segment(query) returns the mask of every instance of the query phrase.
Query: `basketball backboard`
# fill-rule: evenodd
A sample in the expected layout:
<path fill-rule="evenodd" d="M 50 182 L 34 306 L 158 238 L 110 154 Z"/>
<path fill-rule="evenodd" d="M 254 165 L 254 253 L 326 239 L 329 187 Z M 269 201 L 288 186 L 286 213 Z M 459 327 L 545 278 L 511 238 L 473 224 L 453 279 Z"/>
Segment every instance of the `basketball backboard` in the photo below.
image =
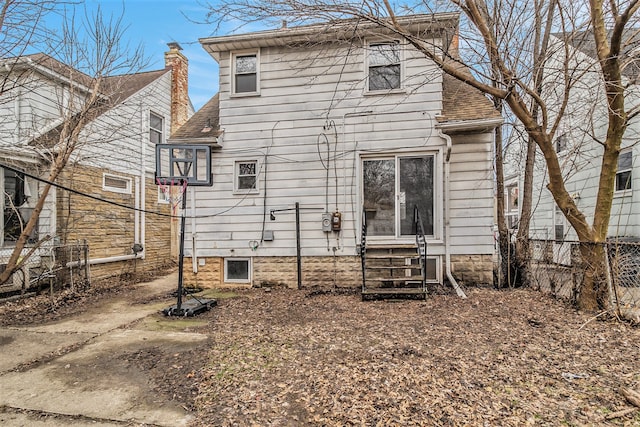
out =
<path fill-rule="evenodd" d="M 211 163 L 211 147 L 207 145 L 189 144 L 156 144 L 156 179 L 163 183 L 178 183 L 186 180 L 188 186 L 212 186 Z"/>

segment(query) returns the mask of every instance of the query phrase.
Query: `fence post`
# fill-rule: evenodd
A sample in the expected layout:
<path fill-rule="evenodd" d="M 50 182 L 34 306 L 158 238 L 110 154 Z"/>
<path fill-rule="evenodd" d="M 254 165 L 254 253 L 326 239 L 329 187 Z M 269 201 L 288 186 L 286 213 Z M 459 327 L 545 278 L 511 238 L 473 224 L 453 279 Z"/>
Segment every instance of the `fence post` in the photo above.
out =
<path fill-rule="evenodd" d="M 90 278 L 89 254 L 89 252 L 88 242 L 85 238 L 83 241 L 83 250 L 84 260 L 85 276 L 86 286 L 90 286 L 91 283 Z"/>

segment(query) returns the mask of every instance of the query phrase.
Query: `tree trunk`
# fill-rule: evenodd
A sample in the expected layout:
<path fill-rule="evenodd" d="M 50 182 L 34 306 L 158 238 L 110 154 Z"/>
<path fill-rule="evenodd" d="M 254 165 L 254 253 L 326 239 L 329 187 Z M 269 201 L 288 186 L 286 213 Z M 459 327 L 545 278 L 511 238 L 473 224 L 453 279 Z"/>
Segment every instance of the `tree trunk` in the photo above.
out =
<path fill-rule="evenodd" d="M 515 286 L 521 286 L 528 282 L 528 270 L 530 258 L 530 242 L 529 233 L 532 210 L 533 179 L 536 148 L 536 142 L 530 137 L 527 143 L 527 150 L 521 201 L 520 202 L 520 216 L 515 245 L 515 258 L 514 267 L 516 274 L 516 279 Z"/>
<path fill-rule="evenodd" d="M 582 284 L 579 290 L 577 300 L 578 308 L 582 310 L 589 311 L 605 310 L 609 308 L 609 281 L 607 263 L 608 261 L 604 243 L 591 243 L 581 242 L 579 245 L 581 258 L 582 258 L 581 266 L 584 272 Z"/>
<path fill-rule="evenodd" d="M 495 158 L 496 180 L 496 191 L 498 238 L 498 249 L 500 254 L 497 280 L 496 287 L 511 287 L 510 276 L 511 267 L 512 261 L 509 234 L 505 214 L 504 185 L 503 140 L 501 127 L 497 127 L 495 131 Z"/>

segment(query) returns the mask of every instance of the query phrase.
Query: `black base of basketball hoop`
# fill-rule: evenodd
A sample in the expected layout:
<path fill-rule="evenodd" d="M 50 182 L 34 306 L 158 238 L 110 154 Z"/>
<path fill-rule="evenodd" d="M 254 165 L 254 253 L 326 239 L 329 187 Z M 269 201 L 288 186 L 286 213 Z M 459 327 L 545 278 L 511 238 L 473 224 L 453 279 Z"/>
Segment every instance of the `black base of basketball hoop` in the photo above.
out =
<path fill-rule="evenodd" d="M 180 309 L 176 303 L 169 307 L 164 309 L 163 312 L 166 316 L 171 316 L 190 317 L 207 311 L 211 308 L 217 306 L 217 300 L 213 299 L 199 299 L 195 298 L 186 301 L 181 304 Z"/>

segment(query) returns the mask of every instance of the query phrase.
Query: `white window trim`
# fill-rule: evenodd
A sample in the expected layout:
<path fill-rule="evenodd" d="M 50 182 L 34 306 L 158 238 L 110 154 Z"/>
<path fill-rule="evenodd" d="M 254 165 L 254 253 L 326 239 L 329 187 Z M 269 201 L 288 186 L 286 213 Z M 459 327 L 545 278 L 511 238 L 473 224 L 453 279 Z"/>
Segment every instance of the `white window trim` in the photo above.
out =
<path fill-rule="evenodd" d="M 102 188 L 105 192 L 106 191 L 123 194 L 132 194 L 132 180 L 130 177 L 126 177 L 107 173 L 103 173 Z M 126 188 L 123 189 L 121 188 L 109 186 L 106 183 L 106 179 L 107 177 L 112 179 L 126 181 Z"/>
<path fill-rule="evenodd" d="M 444 190 L 442 185 L 443 179 L 443 169 L 442 165 L 443 157 L 443 150 L 439 149 L 436 151 L 416 152 L 412 151 L 393 153 L 381 153 L 377 155 L 361 155 L 357 166 L 358 182 L 357 192 L 361 195 L 364 187 L 363 180 L 363 162 L 367 160 L 378 160 L 388 158 L 394 158 L 396 162 L 396 168 L 401 157 L 432 156 L 434 160 L 434 202 L 433 225 L 433 235 L 426 235 L 428 244 L 444 244 L 443 236 L 444 232 L 443 226 L 444 222 L 444 214 L 442 210 L 441 205 L 444 195 Z M 402 238 L 386 236 L 369 236 L 367 239 L 384 241 L 391 238 L 397 241 Z M 360 202 L 360 210 L 362 210 L 362 202 Z M 362 223 L 359 223 L 358 227 L 362 227 Z"/>
<path fill-rule="evenodd" d="M 170 200 L 168 200 L 165 194 L 160 186 L 158 186 L 157 189 L 158 192 L 157 203 L 162 204 L 169 204 L 170 202 Z"/>
<path fill-rule="evenodd" d="M 230 96 L 235 97 L 260 96 L 260 72 L 261 68 L 260 66 L 261 62 L 260 57 L 260 49 L 256 50 L 251 50 L 237 51 L 232 53 L 230 57 L 230 79 L 231 91 Z M 237 93 L 236 90 L 235 75 L 236 77 L 235 68 L 235 60 L 237 56 L 246 56 L 255 54 L 256 58 L 256 91 L 252 92 L 245 92 Z"/>
<path fill-rule="evenodd" d="M 617 177 L 619 173 L 627 171 L 631 171 L 631 188 L 620 190 L 614 188 L 614 197 L 619 197 L 626 196 L 631 194 L 633 189 L 633 150 L 629 148 L 627 149 L 622 149 L 620 152 L 620 156 L 624 153 L 631 153 L 631 161 L 632 163 L 631 167 L 627 169 L 617 170 L 616 174 L 615 179 L 614 185 L 617 185 Z"/>
<path fill-rule="evenodd" d="M 252 258 L 244 258 L 240 257 L 238 258 L 224 258 L 224 283 L 241 283 L 246 284 L 251 283 L 252 279 Z M 248 275 L 247 279 L 232 279 L 228 278 L 228 261 L 247 261 L 247 275 Z"/>
<path fill-rule="evenodd" d="M 166 137 L 165 139 L 166 133 L 166 120 L 164 115 L 152 110 L 150 110 L 148 116 L 148 122 L 149 140 L 151 143 L 151 129 L 152 131 L 151 122 L 151 116 L 152 114 L 158 117 L 162 120 L 162 123 L 160 131 L 161 132 L 160 139 L 160 143 L 163 144 L 166 142 Z M 156 131 L 158 129 L 152 128 Z"/>
<path fill-rule="evenodd" d="M 404 86 L 405 80 L 405 50 L 401 41 L 397 39 L 391 39 L 381 40 L 375 39 L 366 41 L 365 46 L 365 60 L 364 75 L 365 87 L 364 94 L 367 95 L 393 94 L 394 93 L 407 93 Z M 400 88 L 389 89 L 371 90 L 369 88 L 369 68 L 370 46 L 380 44 L 391 44 L 393 43 L 397 43 L 399 48 L 400 74 Z"/>
<path fill-rule="evenodd" d="M 260 185 L 259 176 L 260 164 L 257 159 L 248 159 L 246 160 L 238 160 L 234 161 L 233 166 L 234 194 L 255 194 L 259 193 Z M 238 165 L 241 163 L 256 163 L 256 173 L 255 188 L 251 189 L 239 189 L 239 174 Z"/>

